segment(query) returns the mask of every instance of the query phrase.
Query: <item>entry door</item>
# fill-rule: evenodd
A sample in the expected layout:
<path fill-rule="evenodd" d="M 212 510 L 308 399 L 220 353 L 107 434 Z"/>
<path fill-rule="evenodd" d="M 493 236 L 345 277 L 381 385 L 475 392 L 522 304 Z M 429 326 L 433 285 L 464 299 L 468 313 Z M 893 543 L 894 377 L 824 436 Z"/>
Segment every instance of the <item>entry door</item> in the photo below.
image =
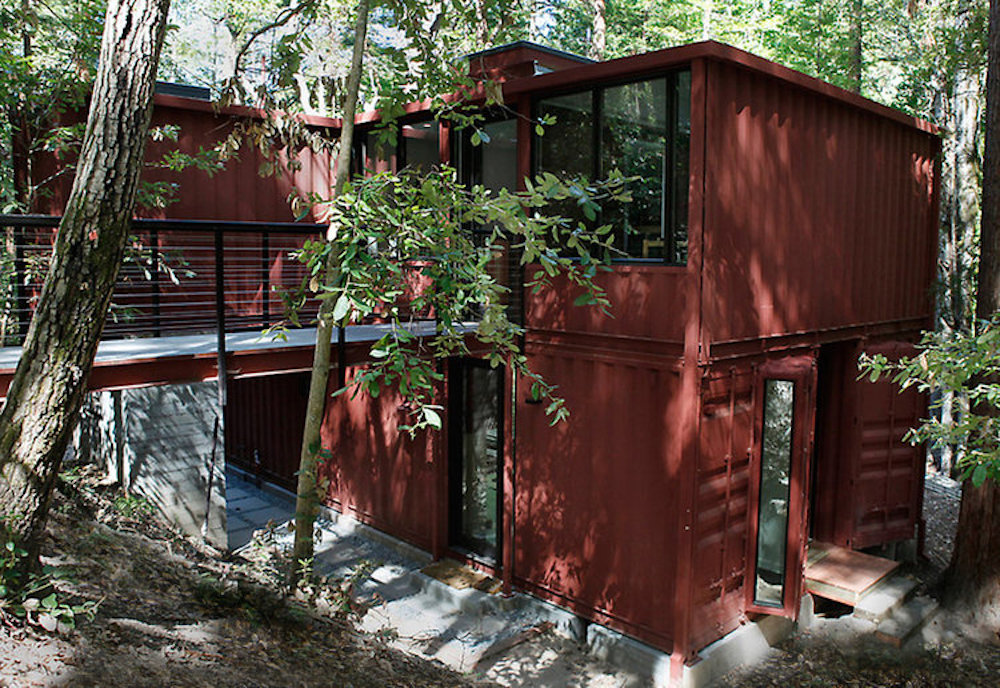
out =
<path fill-rule="evenodd" d="M 770 362 L 761 368 L 757 376 L 755 395 L 755 432 L 748 561 L 750 565 L 748 609 L 754 611 L 793 617 L 797 614 L 806 552 L 807 489 L 814 420 L 814 359 L 810 356 Z"/>
<path fill-rule="evenodd" d="M 452 362 L 450 395 L 449 510 L 450 545 L 455 549 L 466 552 L 486 561 L 495 562 L 500 550 L 502 441 L 503 437 L 502 394 L 503 388 L 502 369 L 491 368 L 483 361 L 467 359 Z"/>

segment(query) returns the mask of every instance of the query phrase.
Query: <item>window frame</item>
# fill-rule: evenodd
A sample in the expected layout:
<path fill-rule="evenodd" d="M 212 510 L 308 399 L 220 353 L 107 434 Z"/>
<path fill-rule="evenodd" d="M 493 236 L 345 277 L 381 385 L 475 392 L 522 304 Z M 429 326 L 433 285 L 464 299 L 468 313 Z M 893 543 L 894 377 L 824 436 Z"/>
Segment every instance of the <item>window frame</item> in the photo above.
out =
<path fill-rule="evenodd" d="M 538 121 L 542 101 L 565 96 L 591 92 L 591 179 L 600 179 L 607 173 L 603 168 L 603 93 L 609 89 L 648 81 L 665 80 L 667 104 L 663 167 L 666 172 L 661 179 L 661 225 L 665 230 L 666 244 L 664 248 L 665 254 L 663 258 L 645 258 L 638 256 L 615 257 L 611 261 L 617 265 L 641 265 L 675 267 L 686 267 L 690 252 L 685 248 L 683 261 L 675 261 L 670 258 L 676 254 L 679 241 L 683 238 L 678 228 L 679 217 L 674 170 L 676 162 L 675 155 L 679 101 L 677 94 L 678 78 L 683 73 L 692 74 L 691 65 L 666 71 L 593 84 L 585 88 L 567 88 L 532 97 L 531 110 L 533 120 Z M 538 135 L 533 133 L 531 137 L 530 161 L 532 173 L 536 175 L 541 173 L 539 161 L 540 144 Z M 690 176 L 690 132 L 686 176 Z M 689 222 L 684 217 L 684 234 L 689 234 Z M 598 224 L 602 222 L 603 209 L 598 215 Z M 690 194 L 684 207 L 689 207 Z M 689 128 L 691 108 L 689 103 Z"/>

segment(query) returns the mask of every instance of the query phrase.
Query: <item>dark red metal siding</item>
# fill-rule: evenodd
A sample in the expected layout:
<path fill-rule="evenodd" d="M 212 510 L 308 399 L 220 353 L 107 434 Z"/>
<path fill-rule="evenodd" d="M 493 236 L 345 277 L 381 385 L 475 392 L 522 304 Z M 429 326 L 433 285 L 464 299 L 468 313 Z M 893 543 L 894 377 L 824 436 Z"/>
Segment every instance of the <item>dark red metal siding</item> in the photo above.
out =
<path fill-rule="evenodd" d="M 293 190 L 304 195 L 313 191 L 327 197 L 332 179 L 332 163 L 329 155 L 314 153 L 307 149 L 294 154 L 302 168 L 292 172 L 286 170 L 279 176 L 261 176 L 260 171 L 264 158 L 256 147 L 244 143 L 237 156 L 229 160 L 224 170 L 211 175 L 191 167 L 179 174 L 161 169 L 146 169 L 142 176 L 143 181 L 177 183 L 176 200 L 163 209 L 136 209 L 137 217 L 181 219 L 203 219 L 237 221 L 287 222 L 295 220 L 287 200 Z M 232 117 L 180 106 L 165 105 L 161 103 L 154 108 L 152 126 L 175 125 L 181 128 L 178 141 L 149 142 L 145 159 L 151 163 L 160 160 L 164 153 L 177 149 L 193 155 L 201 148 L 210 149 L 229 135 L 234 121 Z M 45 186 L 46 197 L 41 200 L 37 212 L 61 215 L 72 184 L 72 174 L 62 176 Z M 37 161 L 36 180 L 44 179 L 67 161 L 56 161 L 49 155 Z"/>
<path fill-rule="evenodd" d="M 525 304 L 528 326 L 536 330 L 586 333 L 602 337 L 623 337 L 679 343 L 683 341 L 685 321 L 685 268 L 665 266 L 617 265 L 612 272 L 599 276 L 595 281 L 606 289 L 611 303 L 611 317 L 603 315 L 596 308 L 573 306 L 573 300 L 581 293 L 564 279 L 556 279 L 552 289 L 546 289 L 537 295 L 526 295 Z M 528 266 L 525 273 L 529 277 L 537 266 Z M 590 340 L 588 346 L 599 346 L 598 340 Z"/>
<path fill-rule="evenodd" d="M 926 398 L 912 388 L 902 392 L 890 381 L 871 382 L 862 380 L 853 382 L 858 398 L 857 421 L 858 445 L 853 474 L 853 527 L 852 544 L 856 549 L 917 536 L 916 525 L 921 517 L 925 451 L 923 446 L 913 446 L 902 440 L 908 429 L 917 425 L 927 412 Z M 892 343 L 864 347 L 869 354 L 881 353 L 891 358 L 913 353 L 912 345 Z"/>
<path fill-rule="evenodd" d="M 857 380 L 857 360 L 862 350 L 872 353 L 882 353 L 891 358 L 912 353 L 913 345 L 903 343 L 886 343 L 861 346 L 855 342 L 825 348 L 820 357 L 820 380 L 813 534 L 815 538 L 854 548 L 861 548 L 914 537 L 921 514 L 924 466 L 924 447 L 912 446 L 902 439 L 908 429 L 917 425 L 927 412 L 927 398 L 912 388 L 901 393 L 897 386 L 888 381 L 872 383 L 865 379 Z"/>
<path fill-rule="evenodd" d="M 322 474 L 330 479 L 327 503 L 343 512 L 424 549 L 430 549 L 437 510 L 444 507 L 433 503 L 435 443 L 444 441 L 441 432 L 421 432 L 412 440 L 405 431 L 398 430 L 399 425 L 408 422 L 397 394 L 387 390 L 376 398 L 360 392 L 354 399 L 349 392 L 329 400 L 322 428 L 322 444 L 334 452 Z M 354 375 L 356 369 L 348 367 L 347 380 Z M 336 388 L 335 379 L 331 379 L 331 394 Z"/>
<path fill-rule="evenodd" d="M 265 479 L 294 491 L 299 464 L 309 380 L 308 372 L 257 377 L 229 379 L 225 422 L 226 458 L 241 468 L 259 474 Z"/>
<path fill-rule="evenodd" d="M 925 320 L 930 314 L 937 218 L 934 209 L 934 160 L 940 146 L 936 137 L 900 123 L 882 118 L 841 102 L 732 65 L 712 61 L 708 70 L 706 211 L 704 269 L 704 323 L 707 338 L 714 343 L 883 322 Z"/>
<path fill-rule="evenodd" d="M 746 559 L 748 526 L 753 413 L 753 370 L 744 362 L 740 367 L 720 367 L 704 379 L 702 386 L 701 418 L 694 542 L 694 561 L 691 636 L 691 649 L 698 649 L 736 628 L 745 612 L 744 583 L 747 565 Z"/>
<path fill-rule="evenodd" d="M 674 622 L 674 577 L 677 557 L 684 556 L 677 548 L 677 481 L 668 468 L 668 454 L 680 451 L 677 431 L 679 376 L 669 359 L 643 360 L 623 352 L 570 355 L 562 348 L 530 346 L 532 367 L 558 386 L 572 412 L 569 421 L 550 427 L 543 405 L 526 403 L 527 389 L 519 389 L 517 403 L 514 577 L 517 584 L 568 607 L 584 616 L 606 623 L 669 650 Z"/>

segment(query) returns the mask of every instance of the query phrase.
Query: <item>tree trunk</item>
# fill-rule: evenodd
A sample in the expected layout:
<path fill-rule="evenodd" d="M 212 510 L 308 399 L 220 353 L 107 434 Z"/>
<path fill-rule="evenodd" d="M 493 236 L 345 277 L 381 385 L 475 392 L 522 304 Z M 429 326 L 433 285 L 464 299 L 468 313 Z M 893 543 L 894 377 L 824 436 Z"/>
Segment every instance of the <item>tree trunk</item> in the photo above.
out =
<path fill-rule="evenodd" d="M 863 73 L 863 25 L 864 5 L 863 0 L 853 0 L 852 35 L 851 72 L 852 90 L 856 93 L 860 94 L 862 89 Z"/>
<path fill-rule="evenodd" d="M 592 31 L 591 52 L 590 57 L 598 61 L 604 59 L 606 50 L 607 29 L 606 22 L 606 0 L 593 0 L 593 9 L 594 13 Z"/>
<path fill-rule="evenodd" d="M 990 622 L 1000 620 L 1000 487 L 990 479 L 977 488 L 967 479 L 963 486 L 962 502 L 949 580 L 949 590 L 952 602 L 989 615 Z M 981 230 L 981 254 L 977 288 L 977 319 L 988 319 L 1000 310 L 1000 0 L 990 0 L 985 143 L 983 159 L 983 180 Z"/>
<path fill-rule="evenodd" d="M 48 273 L 0 419 L 0 514 L 17 539 L 25 544 L 31 562 L 36 560 L 54 482 L 84 394 L 129 231 L 152 106 L 154 80 L 165 29 L 169 0 L 111 0 L 107 9 L 97 79 L 93 89 L 86 133 L 72 189 L 58 233 Z"/>
<path fill-rule="evenodd" d="M 313 555 L 313 529 L 320 501 L 318 474 L 320 467 L 321 429 L 326 407 L 330 366 L 331 342 L 334 329 L 332 299 L 323 299 L 319 310 L 316 340 L 298 474 L 293 559 L 293 569 L 297 569 L 297 562 L 310 560 Z M 350 175 L 350 163 L 355 119 L 368 21 L 369 0 L 359 0 L 351 65 L 348 76 L 342 114 L 342 124 L 331 199 L 335 199 L 340 194 Z M 327 278 L 325 283 L 332 284 L 337 270 L 336 257 L 330 254 L 326 266 Z M 335 237 L 336 227 L 331 226 L 328 239 Z M 290 571 L 291 580 L 297 579 L 298 571 Z"/>

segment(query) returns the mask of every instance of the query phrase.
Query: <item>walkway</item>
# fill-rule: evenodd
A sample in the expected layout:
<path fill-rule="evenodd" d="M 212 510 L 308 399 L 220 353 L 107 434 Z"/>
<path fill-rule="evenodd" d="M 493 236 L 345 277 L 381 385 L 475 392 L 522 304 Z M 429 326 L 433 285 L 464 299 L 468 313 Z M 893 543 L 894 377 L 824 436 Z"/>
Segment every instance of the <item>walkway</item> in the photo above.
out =
<path fill-rule="evenodd" d="M 373 604 L 359 624 L 362 630 L 386 636 L 391 644 L 409 653 L 440 662 L 460 672 L 475 673 L 501 686 L 571 686 L 599 688 L 636 688 L 649 685 L 649 679 L 622 666 L 614 666 L 586 652 L 586 647 L 569 636 L 622 658 L 631 665 L 637 658 L 626 656 L 639 645 L 599 626 L 587 627 L 572 614 L 523 594 L 505 597 L 471 588 L 457 589 L 424 573 L 432 559 L 427 553 L 348 518 L 329 512 L 318 523 L 322 534 L 316 550 L 316 567 L 319 574 L 347 577 L 364 565 L 372 571 L 357 584 L 357 597 Z M 250 541 L 253 530 L 265 527 L 268 521 L 291 518 L 294 508 L 292 495 L 269 485 L 256 486 L 251 476 L 230 468 L 227 472 L 227 498 L 230 548 L 236 549 Z M 292 534 L 285 532 L 278 541 L 290 546 Z M 617 645 L 624 642 L 625 654 Z"/>

